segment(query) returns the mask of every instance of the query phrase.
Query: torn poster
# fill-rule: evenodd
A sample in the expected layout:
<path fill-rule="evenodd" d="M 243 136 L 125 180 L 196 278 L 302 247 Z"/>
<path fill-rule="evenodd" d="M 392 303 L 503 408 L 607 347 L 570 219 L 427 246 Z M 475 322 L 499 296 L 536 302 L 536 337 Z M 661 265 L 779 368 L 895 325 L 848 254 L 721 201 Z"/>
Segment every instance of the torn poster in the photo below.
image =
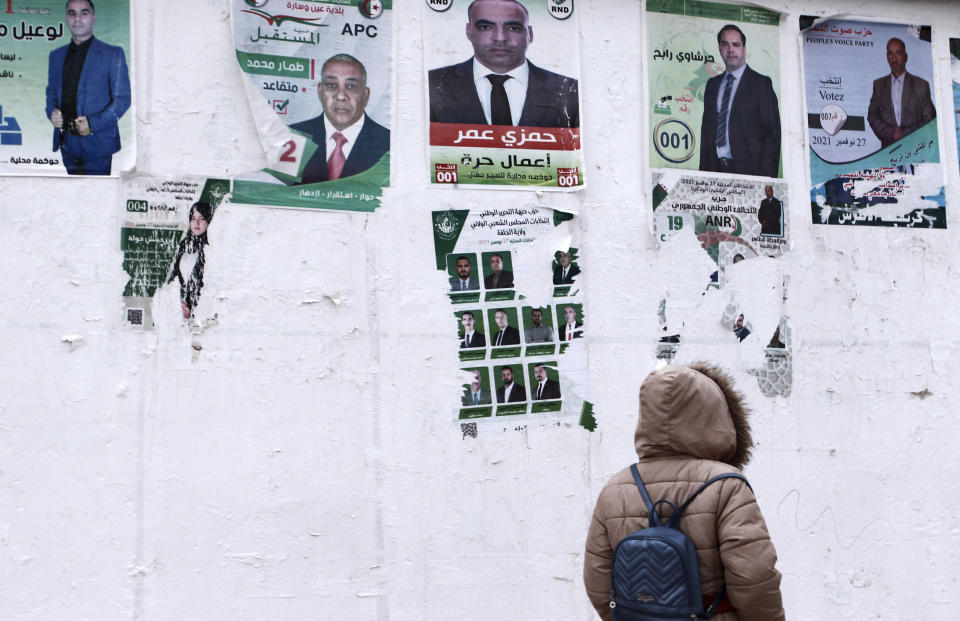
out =
<path fill-rule="evenodd" d="M 659 245 L 680 232 L 692 231 L 719 269 L 711 279 L 714 284 L 722 285 L 724 267 L 741 260 L 761 256 L 775 257 L 781 255 L 789 244 L 787 209 L 787 183 L 782 181 L 768 181 L 739 177 L 722 177 L 685 174 L 680 171 L 665 171 L 653 173 L 654 232 Z"/>
<path fill-rule="evenodd" d="M 647 2 L 647 50 L 649 82 L 650 164 L 652 168 L 673 168 L 769 177 L 782 177 L 781 151 L 779 27 L 780 13 L 759 8 L 714 2 L 682 0 Z"/>
<path fill-rule="evenodd" d="M 812 219 L 814 223 L 935 228 L 947 228 L 944 183 L 940 162 L 930 27 L 860 21 L 828 20 L 814 24 L 803 33 L 803 48 L 810 161 Z"/>
<path fill-rule="evenodd" d="M 589 396 L 586 346 L 589 323 L 585 315 L 581 293 L 586 271 L 580 263 L 579 248 L 571 245 L 571 232 L 565 214 L 538 207 L 434 211 L 432 215 L 437 269 L 445 272 L 445 284 L 458 330 L 451 337 L 451 346 L 458 348 L 463 389 L 457 419 L 494 424 L 503 423 L 509 416 L 511 427 L 519 419 L 551 417 L 576 417 L 580 424 L 590 429 L 594 424 Z"/>
<path fill-rule="evenodd" d="M 451 184 L 461 186 L 526 188 L 540 190 L 577 190 L 585 185 L 580 126 L 578 24 L 574 0 L 523 0 L 519 2 L 468 3 L 439 0 L 426 3 L 430 9 L 423 14 L 424 63 L 427 72 L 429 121 L 429 177 L 432 184 Z"/>
<path fill-rule="evenodd" d="M 232 0 L 233 25 L 236 53 L 261 141 L 267 154 L 267 169 L 235 178 L 232 202 L 262 205 L 369 212 L 378 208 L 383 187 L 390 184 L 389 164 L 392 88 L 392 0 L 334 0 L 266 1 Z"/>
<path fill-rule="evenodd" d="M 788 321 L 784 306 L 787 278 L 783 271 L 783 263 L 774 260 L 790 250 L 787 182 L 746 177 L 712 176 L 667 169 L 653 174 L 653 229 L 664 263 L 678 270 L 677 278 L 667 278 L 669 284 L 657 310 L 660 328 L 654 356 L 671 363 L 685 345 L 692 344 L 699 355 L 723 361 L 731 367 L 742 366 L 757 377 L 765 395 L 789 394 L 792 379 Z M 703 252 L 709 261 L 690 255 Z M 702 281 L 691 270 L 702 270 Z"/>
<path fill-rule="evenodd" d="M 152 300 L 158 289 L 165 284 L 179 288 L 180 312 L 186 321 L 191 319 L 202 295 L 204 270 L 209 242 L 208 230 L 215 211 L 229 191 L 229 180 L 219 179 L 180 178 L 169 179 L 135 177 L 126 181 L 122 201 L 121 247 L 123 254 L 123 268 L 129 277 L 123 292 L 125 320 L 131 326 L 147 329 L 154 327 Z"/>
<path fill-rule="evenodd" d="M 95 14 L 88 2 L 66 3 L 62 0 L 8 1 L 0 12 L 0 174 L 60 176 L 73 175 L 111 175 L 132 168 L 136 160 L 130 68 L 131 50 L 131 10 L 129 0 L 98 0 Z M 77 43 L 81 55 L 67 58 L 71 42 Z"/>

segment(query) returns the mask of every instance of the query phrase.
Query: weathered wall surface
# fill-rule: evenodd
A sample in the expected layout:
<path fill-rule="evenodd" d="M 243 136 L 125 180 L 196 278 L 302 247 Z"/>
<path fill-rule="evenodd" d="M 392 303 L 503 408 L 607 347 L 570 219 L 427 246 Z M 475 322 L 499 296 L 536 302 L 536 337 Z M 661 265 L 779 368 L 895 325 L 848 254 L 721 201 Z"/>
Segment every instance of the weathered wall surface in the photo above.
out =
<path fill-rule="evenodd" d="M 194 336 L 179 323 L 174 290 L 158 294 L 155 331 L 133 331 L 122 322 L 118 180 L 0 178 L 0 245 L 5 249 L 0 307 L 0 619 L 590 619 L 593 614 L 581 587 L 582 544 L 595 497 L 608 476 L 631 461 L 639 382 L 653 368 L 659 299 L 695 306 L 702 290 L 702 254 L 658 254 L 649 231 L 641 3 L 631 0 L 580 0 L 582 91 L 589 188 L 569 196 L 427 188 L 420 1 L 400 0 L 397 4 L 394 184 L 375 215 L 306 212 L 225 205 L 212 223 L 203 311 L 217 322 Z M 954 613 L 960 525 L 954 473 L 958 470 L 958 279 L 960 178 L 953 138 L 947 37 L 960 35 L 960 17 L 953 2 L 806 0 L 766 5 L 787 13 L 782 28 L 784 171 L 790 189 L 792 248 L 776 267 L 791 276 L 786 306 L 793 327 L 794 379 L 790 397 L 764 397 L 738 349 L 698 340 L 694 324 L 679 360 L 712 358 L 731 368 L 755 407 L 756 458 L 748 470 L 780 556 L 789 619 L 947 619 Z M 593 268 L 586 301 L 591 324 L 589 352 L 599 428 L 592 434 L 572 423 L 493 432 L 465 440 L 453 418 L 459 391 L 444 276 L 434 270 L 429 211 L 442 206 L 482 206 L 492 201 L 578 210 L 584 262 Z M 948 183 L 948 231 L 811 226 L 801 83 L 797 16 L 835 12 L 933 25 L 943 161 Z M 140 174 L 231 176 L 264 164 L 235 63 L 226 0 L 135 1 L 135 65 Z M 695 310 L 700 322 L 715 325 L 714 315 Z"/>

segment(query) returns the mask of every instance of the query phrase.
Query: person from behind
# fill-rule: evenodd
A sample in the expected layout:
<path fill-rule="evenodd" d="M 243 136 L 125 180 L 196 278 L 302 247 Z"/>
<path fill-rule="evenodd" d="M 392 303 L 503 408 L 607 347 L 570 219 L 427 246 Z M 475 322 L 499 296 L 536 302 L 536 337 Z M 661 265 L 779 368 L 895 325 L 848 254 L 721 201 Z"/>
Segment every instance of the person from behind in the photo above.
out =
<path fill-rule="evenodd" d="M 634 439 L 638 459 L 637 467 L 652 500 L 665 499 L 679 506 L 710 478 L 724 473 L 739 473 L 749 461 L 752 445 L 746 404 L 729 376 L 716 367 L 699 363 L 688 366 L 668 365 L 648 375 L 641 386 L 639 417 Z M 725 585 L 726 597 L 721 600 L 715 621 L 783 621 L 785 617 L 780 590 L 781 574 L 776 568 L 777 555 L 753 492 L 743 480 L 729 477 L 713 484 L 697 496 L 685 512 L 678 526 L 696 546 L 703 601 L 710 604 Z M 650 517 L 628 466 L 613 476 L 600 493 L 586 538 L 584 580 L 587 593 L 600 618 L 611 620 L 611 566 L 615 548 L 626 536 L 648 526 Z"/>

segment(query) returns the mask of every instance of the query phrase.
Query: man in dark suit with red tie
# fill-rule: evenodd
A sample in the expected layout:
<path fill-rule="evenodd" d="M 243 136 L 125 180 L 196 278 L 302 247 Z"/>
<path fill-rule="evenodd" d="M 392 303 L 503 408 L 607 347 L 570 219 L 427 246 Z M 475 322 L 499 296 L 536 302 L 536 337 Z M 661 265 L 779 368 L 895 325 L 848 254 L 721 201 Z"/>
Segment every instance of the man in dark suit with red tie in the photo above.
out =
<path fill-rule="evenodd" d="M 321 71 L 321 80 L 318 84 L 318 95 L 324 111 L 322 115 L 291 125 L 290 129 L 306 135 L 319 147 L 305 165 L 299 185 L 343 178 L 358 174 L 374 166 L 390 149 L 390 131 L 372 120 L 365 112 L 371 91 L 366 83 L 367 77 L 366 70 L 361 62 L 348 54 L 337 54 L 328 59 L 323 65 Z"/>
<path fill-rule="evenodd" d="M 570 341 L 577 338 L 582 338 L 583 334 L 582 321 L 576 321 L 576 308 L 571 305 L 564 307 L 564 311 L 565 324 L 560 326 L 560 341 Z"/>

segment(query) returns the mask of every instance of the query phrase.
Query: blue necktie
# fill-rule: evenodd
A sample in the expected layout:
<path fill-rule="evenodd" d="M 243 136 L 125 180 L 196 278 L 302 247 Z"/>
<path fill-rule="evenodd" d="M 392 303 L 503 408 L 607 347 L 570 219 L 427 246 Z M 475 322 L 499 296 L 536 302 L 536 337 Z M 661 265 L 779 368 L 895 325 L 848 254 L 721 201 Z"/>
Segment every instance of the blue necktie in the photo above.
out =
<path fill-rule="evenodd" d="M 732 74 L 727 73 L 723 85 L 724 90 L 720 109 L 718 114 L 718 118 L 716 136 L 716 147 L 724 147 L 727 143 L 727 137 L 726 137 L 728 121 L 729 108 L 734 78 Z"/>
<path fill-rule="evenodd" d="M 474 393 L 474 405 L 479 405 L 479 398 L 478 393 Z"/>

